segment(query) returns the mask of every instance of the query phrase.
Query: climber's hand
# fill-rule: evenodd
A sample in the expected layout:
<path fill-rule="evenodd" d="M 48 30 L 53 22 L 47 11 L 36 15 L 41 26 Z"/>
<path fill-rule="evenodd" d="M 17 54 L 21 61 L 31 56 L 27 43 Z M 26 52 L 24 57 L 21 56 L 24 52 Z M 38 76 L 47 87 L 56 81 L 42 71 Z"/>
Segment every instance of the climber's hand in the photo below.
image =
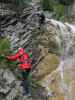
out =
<path fill-rule="evenodd" d="M 8 56 L 6 56 L 6 59 L 9 60 L 11 58 Z"/>

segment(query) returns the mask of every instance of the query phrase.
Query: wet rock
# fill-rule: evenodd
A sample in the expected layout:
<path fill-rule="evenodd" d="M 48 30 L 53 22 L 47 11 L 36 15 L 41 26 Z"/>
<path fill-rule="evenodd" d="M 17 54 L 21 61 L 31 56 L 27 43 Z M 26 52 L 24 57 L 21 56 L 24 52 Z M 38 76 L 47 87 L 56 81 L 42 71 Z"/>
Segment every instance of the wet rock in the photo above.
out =
<path fill-rule="evenodd" d="M 63 75 L 63 79 L 62 80 L 60 68 L 59 67 L 55 70 L 50 73 L 52 74 L 50 74 L 46 76 L 45 76 L 43 80 L 42 79 L 40 83 L 44 88 L 45 86 L 45 88 L 47 92 L 47 96 L 49 92 L 50 94 L 53 93 L 52 95 L 49 95 L 49 100 L 62 100 L 66 99 L 70 100 L 74 100 L 75 96 L 74 94 L 75 92 L 75 87 L 74 89 L 75 85 L 75 80 L 74 82 L 75 78 L 75 74 L 74 76 L 75 72 L 75 67 L 74 69 L 75 62 L 74 61 L 75 57 L 74 55 L 71 59 L 67 58 L 69 59 L 64 60 L 63 69 L 63 73 L 62 71 Z"/>
<path fill-rule="evenodd" d="M 58 67 L 59 62 L 59 58 L 55 55 L 49 54 L 47 55 L 46 55 L 44 59 L 39 63 L 33 72 L 35 79 L 36 80 L 37 80 L 41 81 L 42 79 L 43 78 L 47 75 L 49 74 Z"/>
<path fill-rule="evenodd" d="M 45 77 L 43 81 L 42 79 L 41 85 L 45 87 L 47 92 L 48 98 L 48 100 L 64 100 L 64 94 L 62 86 L 61 81 L 60 75 L 58 69 L 55 70 L 50 74 Z M 52 94 L 53 95 L 48 95 L 48 93 Z"/>

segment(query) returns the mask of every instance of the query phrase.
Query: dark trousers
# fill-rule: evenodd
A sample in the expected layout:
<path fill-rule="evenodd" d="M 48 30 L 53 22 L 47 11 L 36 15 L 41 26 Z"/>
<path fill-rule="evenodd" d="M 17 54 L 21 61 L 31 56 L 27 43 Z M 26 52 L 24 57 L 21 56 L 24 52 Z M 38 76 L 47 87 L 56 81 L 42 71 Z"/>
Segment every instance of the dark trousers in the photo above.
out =
<path fill-rule="evenodd" d="M 30 85 L 28 81 L 29 80 L 22 80 L 23 92 L 25 94 L 27 94 L 31 92 Z"/>
<path fill-rule="evenodd" d="M 23 87 L 23 93 L 26 94 L 30 93 L 31 91 L 30 87 L 30 83 L 28 79 L 30 73 L 30 69 L 28 70 L 24 70 L 21 72 L 22 76 L 22 80 L 21 84 Z"/>

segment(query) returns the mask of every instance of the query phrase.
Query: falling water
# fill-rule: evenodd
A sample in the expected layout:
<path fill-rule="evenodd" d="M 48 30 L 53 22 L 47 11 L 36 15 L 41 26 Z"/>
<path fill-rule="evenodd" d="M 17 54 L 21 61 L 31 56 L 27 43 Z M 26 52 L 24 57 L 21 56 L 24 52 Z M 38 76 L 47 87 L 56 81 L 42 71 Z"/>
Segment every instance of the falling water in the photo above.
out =
<path fill-rule="evenodd" d="M 56 38 L 55 36 L 57 43 L 58 41 L 59 48 L 60 58 L 60 62 L 58 67 L 59 73 L 60 71 L 61 81 L 61 85 L 63 89 L 64 95 L 64 100 L 69 100 L 68 91 L 69 91 L 68 88 L 67 84 L 64 82 L 64 69 L 65 71 L 64 67 L 67 67 L 64 65 L 69 63 L 70 60 L 71 62 L 71 59 L 74 53 L 74 47 L 73 46 L 74 40 L 73 39 L 75 38 L 74 34 L 75 36 L 74 32 L 75 34 L 75 26 L 71 25 L 67 23 L 63 23 L 52 19 L 48 20 L 48 18 L 47 21 L 49 21 L 50 25 L 52 25 L 56 30 L 56 36 L 55 34 Z M 46 87 L 48 83 L 49 85 L 50 80 L 49 82 L 47 82 Z"/>

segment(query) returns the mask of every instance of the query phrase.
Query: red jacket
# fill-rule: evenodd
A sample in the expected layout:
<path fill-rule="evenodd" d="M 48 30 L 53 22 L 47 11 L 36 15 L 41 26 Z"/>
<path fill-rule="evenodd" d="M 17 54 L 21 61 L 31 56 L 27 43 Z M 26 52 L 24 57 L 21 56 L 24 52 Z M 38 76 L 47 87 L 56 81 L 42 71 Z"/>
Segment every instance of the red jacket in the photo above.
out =
<path fill-rule="evenodd" d="M 7 59 L 13 61 L 19 60 L 18 61 L 20 62 L 19 67 L 20 69 L 24 70 L 31 69 L 31 64 L 32 60 L 30 58 L 28 53 L 24 52 L 24 49 L 22 48 L 21 47 L 15 55 L 7 56 Z"/>

